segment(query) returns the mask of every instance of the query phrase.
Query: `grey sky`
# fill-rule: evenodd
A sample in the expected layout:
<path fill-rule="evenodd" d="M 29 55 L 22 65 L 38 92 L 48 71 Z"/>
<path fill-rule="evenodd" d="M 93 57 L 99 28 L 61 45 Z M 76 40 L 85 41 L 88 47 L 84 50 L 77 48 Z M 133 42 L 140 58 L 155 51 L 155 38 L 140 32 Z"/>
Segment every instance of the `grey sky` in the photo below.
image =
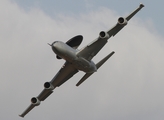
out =
<path fill-rule="evenodd" d="M 140 119 L 149 120 L 163 120 L 164 107 L 163 103 L 164 99 L 163 90 L 164 92 L 164 77 L 163 73 L 164 69 L 164 44 L 162 32 L 157 31 L 162 30 L 162 23 L 158 21 L 163 19 L 162 15 L 158 14 L 160 12 L 154 10 L 160 10 L 162 2 L 158 1 L 151 3 L 144 0 L 145 8 L 137 14 L 119 34 L 113 38 L 111 38 L 107 44 L 94 59 L 96 63 L 113 50 L 116 52 L 99 71 L 92 76 L 78 88 L 75 85 L 85 73 L 80 72 L 60 87 L 54 90 L 54 92 L 46 101 L 42 102 L 40 106 L 33 109 L 24 119 L 26 120 L 37 119 L 41 120 L 50 119 L 66 120 L 71 119 L 75 119 L 82 120 L 86 119 L 93 120 L 121 120 L 136 120 Z M 65 41 L 78 34 L 84 35 L 84 40 L 80 48 L 87 44 L 97 37 L 100 31 L 110 29 L 117 21 L 118 16 L 122 15 L 126 15 L 136 8 L 140 2 L 134 1 L 129 4 L 121 3 L 117 6 L 116 2 L 108 1 L 109 7 L 105 1 L 99 8 L 98 1 L 81 1 L 81 5 L 76 4 L 72 1 L 65 3 L 69 8 L 59 2 L 57 4 L 47 1 L 47 3 L 40 1 L 35 1 L 35 3 L 24 3 L 15 0 L 17 4 L 13 1 L 3 0 L 0 3 L 1 10 L 0 13 L 0 46 L 1 50 L 0 69 L 0 107 L 0 119 L 5 120 L 13 119 L 14 120 L 23 119 L 18 116 L 30 103 L 31 97 L 36 96 L 42 91 L 44 82 L 50 81 L 60 68 L 64 62 L 63 60 L 57 60 L 55 55 L 47 44 L 57 40 Z M 51 8 L 56 5 L 58 7 Z M 71 7 L 71 2 L 74 7 Z"/>
<path fill-rule="evenodd" d="M 164 23 L 161 22 L 164 21 L 164 14 L 161 14 L 163 10 L 163 6 L 164 2 L 163 0 L 150 1 L 150 0 L 126 0 L 122 1 L 118 0 L 76 0 L 63 1 L 59 0 L 30 0 L 26 1 L 18 0 L 11 0 L 11 1 L 15 2 L 22 8 L 28 11 L 29 10 L 33 8 L 39 8 L 45 12 L 52 17 L 54 17 L 58 14 L 63 14 L 72 15 L 72 14 L 76 16 L 77 15 L 80 13 L 86 13 L 90 11 L 95 10 L 101 7 L 104 7 L 109 8 L 120 14 L 123 14 L 129 11 L 125 8 L 129 8 L 129 10 L 133 9 L 136 5 L 136 4 L 143 3 L 146 5 L 146 9 L 139 15 L 144 19 L 150 19 L 154 22 L 156 23 L 156 28 L 159 33 L 164 34 L 163 31 L 163 27 Z M 117 7 L 117 11 L 116 9 Z"/>

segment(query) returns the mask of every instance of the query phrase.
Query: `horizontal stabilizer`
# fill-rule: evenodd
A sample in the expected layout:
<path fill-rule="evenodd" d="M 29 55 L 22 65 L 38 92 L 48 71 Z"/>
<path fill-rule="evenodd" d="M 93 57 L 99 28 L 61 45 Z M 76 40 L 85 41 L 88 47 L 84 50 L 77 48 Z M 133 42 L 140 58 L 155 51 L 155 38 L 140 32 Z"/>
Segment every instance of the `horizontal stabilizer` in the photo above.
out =
<path fill-rule="evenodd" d="M 98 69 L 111 57 L 115 52 L 114 51 L 109 54 L 99 62 L 96 64 L 97 69 Z"/>
<path fill-rule="evenodd" d="M 78 86 L 82 83 L 89 77 L 94 73 L 86 73 L 82 78 L 76 85 L 77 86 Z"/>
<path fill-rule="evenodd" d="M 98 69 L 111 57 L 115 52 L 114 51 L 109 54 L 99 62 L 96 64 L 97 69 Z M 78 86 L 82 83 L 89 77 L 94 73 L 86 73 L 76 85 L 77 86 Z"/>

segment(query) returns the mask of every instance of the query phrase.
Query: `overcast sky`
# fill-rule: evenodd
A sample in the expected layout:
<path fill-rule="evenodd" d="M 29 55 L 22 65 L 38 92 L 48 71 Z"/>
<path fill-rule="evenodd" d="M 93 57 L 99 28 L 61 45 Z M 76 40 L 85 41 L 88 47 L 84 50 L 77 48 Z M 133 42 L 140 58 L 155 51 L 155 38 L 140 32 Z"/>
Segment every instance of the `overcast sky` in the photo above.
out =
<path fill-rule="evenodd" d="M 162 14 L 164 1 L 160 0 L 152 1 L 145 0 L 141 1 L 137 0 L 131 1 L 127 0 L 121 1 L 115 0 L 81 0 L 77 1 L 73 0 L 68 1 L 50 0 L 45 1 L 41 0 L 30 0 L 26 1 L 18 0 L 1 0 L 0 3 L 0 52 L 0 74 L 0 119 L 5 120 L 16 120 L 23 119 L 18 116 L 29 106 L 31 97 L 37 96 L 42 91 L 44 82 L 51 80 L 64 63 L 64 60 L 57 60 L 55 55 L 47 44 L 59 40 L 65 42 L 72 37 L 79 34 L 84 35 L 84 40 L 80 47 L 81 48 L 96 38 L 101 30 L 107 30 L 115 25 L 119 16 L 125 16 L 137 8 L 140 2 L 144 3 L 145 7 L 132 19 L 124 29 L 119 32 L 115 37 L 111 38 L 107 44 L 93 60 L 96 63 L 112 51 L 116 52 L 101 68 L 79 87 L 75 86 L 84 74 L 83 72 L 80 72 L 60 87 L 55 89 L 53 94 L 44 101 L 40 106 L 33 109 L 24 119 L 29 120 L 33 119 L 40 120 L 50 119 L 65 120 L 69 120 L 73 119 L 80 120 L 121 120 L 164 120 L 164 93 L 163 95 L 164 87 L 164 35 L 163 37 L 164 15 Z"/>

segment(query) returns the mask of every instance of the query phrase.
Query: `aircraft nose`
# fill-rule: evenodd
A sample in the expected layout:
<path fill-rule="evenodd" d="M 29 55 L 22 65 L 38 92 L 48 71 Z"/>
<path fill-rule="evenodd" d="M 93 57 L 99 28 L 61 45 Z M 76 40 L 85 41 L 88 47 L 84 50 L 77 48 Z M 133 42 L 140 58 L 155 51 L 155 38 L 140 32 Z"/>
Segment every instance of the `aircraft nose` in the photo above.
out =
<path fill-rule="evenodd" d="M 55 53 L 59 51 L 60 51 L 60 46 L 58 41 L 56 41 L 52 43 L 52 49 Z"/>
<path fill-rule="evenodd" d="M 52 43 L 52 47 L 53 46 L 59 41 L 56 41 Z"/>
<path fill-rule="evenodd" d="M 58 44 L 57 46 L 58 41 L 56 41 L 52 43 L 52 48 L 57 48 Z"/>

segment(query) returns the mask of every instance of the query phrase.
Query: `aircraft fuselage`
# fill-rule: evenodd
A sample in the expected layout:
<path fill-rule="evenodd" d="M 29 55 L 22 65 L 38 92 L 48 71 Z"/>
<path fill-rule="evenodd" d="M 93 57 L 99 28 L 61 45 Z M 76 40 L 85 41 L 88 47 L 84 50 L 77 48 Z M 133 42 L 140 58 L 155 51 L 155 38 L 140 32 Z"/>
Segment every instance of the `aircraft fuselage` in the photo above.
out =
<path fill-rule="evenodd" d="M 97 68 L 94 62 L 93 61 L 89 61 L 84 58 L 80 56 L 78 56 L 77 51 L 78 50 L 74 49 L 66 44 L 60 41 L 57 41 L 52 44 L 52 49 L 55 54 L 69 62 L 72 63 L 72 64 L 76 69 L 81 70 L 88 73 L 92 73 L 97 71 Z"/>

